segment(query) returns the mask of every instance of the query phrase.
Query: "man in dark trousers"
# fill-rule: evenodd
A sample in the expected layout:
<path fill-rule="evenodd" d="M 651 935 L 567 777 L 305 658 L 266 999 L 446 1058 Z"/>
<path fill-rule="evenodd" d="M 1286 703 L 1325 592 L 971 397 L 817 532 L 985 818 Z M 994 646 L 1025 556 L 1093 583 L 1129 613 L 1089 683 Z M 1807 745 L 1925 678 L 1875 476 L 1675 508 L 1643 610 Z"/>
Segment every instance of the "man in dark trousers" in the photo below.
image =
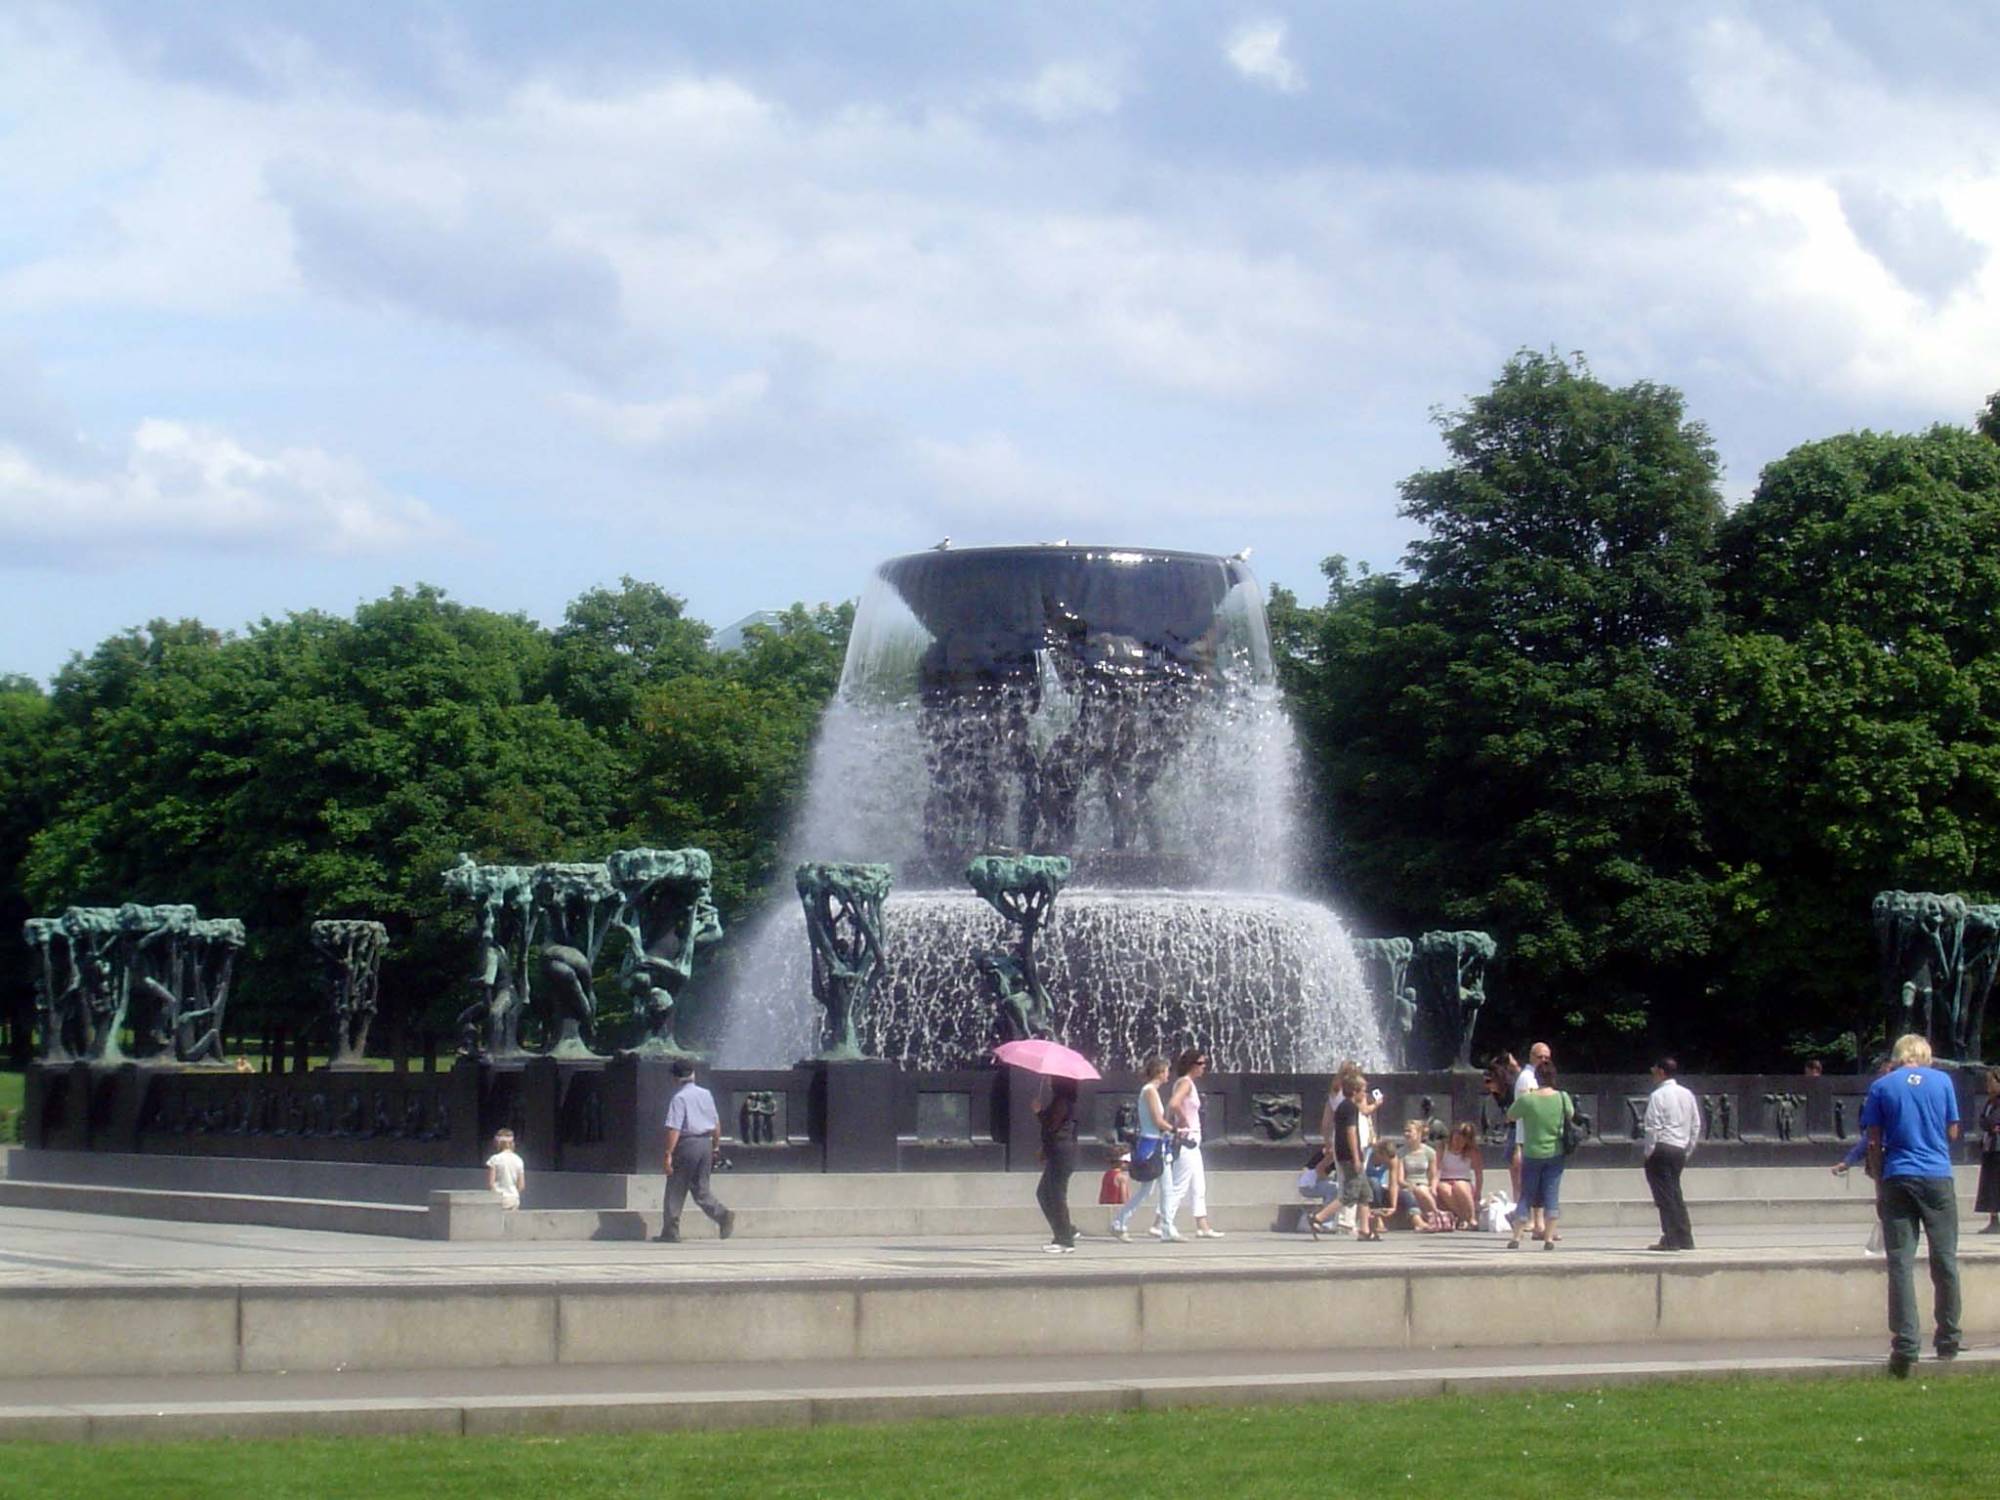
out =
<path fill-rule="evenodd" d="M 1956 1091 L 1949 1076 L 1931 1066 L 1933 1052 L 1926 1037 L 1910 1033 L 1897 1039 L 1891 1051 L 1892 1067 L 1873 1083 L 1862 1106 L 1861 1123 L 1867 1142 L 1867 1171 L 1877 1184 L 1877 1205 L 1889 1275 L 1888 1310 L 1892 1345 L 1887 1369 L 1892 1376 L 1906 1379 L 1920 1349 L 1913 1265 L 1919 1227 L 1927 1238 L 1934 1295 L 1934 1346 L 1938 1359 L 1951 1360 L 1959 1351 L 1961 1296 L 1956 1256 L 1958 1231 L 1956 1195 L 1950 1154 L 1960 1130 Z"/>
<path fill-rule="evenodd" d="M 665 1191 L 665 1209 L 660 1241 L 679 1242 L 679 1220 L 686 1198 L 691 1193 L 700 1209 L 719 1226 L 719 1237 L 726 1240 L 733 1232 L 736 1216 L 714 1198 L 710 1186 L 712 1164 L 720 1143 L 720 1118 L 711 1092 L 694 1081 L 695 1066 L 689 1059 L 678 1059 L 671 1069 L 680 1086 L 669 1103 L 666 1117 L 665 1168 L 668 1175 Z"/>
<path fill-rule="evenodd" d="M 1640 1127 L 1645 1151 L 1644 1174 L 1661 1222 L 1661 1239 L 1650 1248 L 1657 1251 L 1681 1251 L 1695 1248 L 1681 1182 L 1682 1172 L 1700 1138 L 1701 1113 L 1694 1095 L 1677 1081 L 1678 1062 L 1672 1057 L 1661 1057 L 1651 1069 L 1655 1085 Z"/>

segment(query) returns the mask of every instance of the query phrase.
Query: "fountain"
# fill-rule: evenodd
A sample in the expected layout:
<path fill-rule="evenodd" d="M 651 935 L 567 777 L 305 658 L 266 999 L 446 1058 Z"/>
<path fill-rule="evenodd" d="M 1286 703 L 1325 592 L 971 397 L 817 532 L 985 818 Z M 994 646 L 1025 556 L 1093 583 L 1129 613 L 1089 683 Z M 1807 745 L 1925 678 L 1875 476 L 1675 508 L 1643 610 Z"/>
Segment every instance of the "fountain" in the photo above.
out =
<path fill-rule="evenodd" d="M 780 900 L 744 934 L 730 993 L 682 1036 L 679 1009 L 703 948 L 723 939 L 705 850 L 621 849 L 599 862 L 483 865 L 464 855 L 442 875 L 466 916 L 473 952 L 459 1056 L 442 1072 L 429 1045 L 419 1072 L 399 1038 L 387 1070 L 367 1056 L 387 928 L 358 916 L 317 921 L 311 934 L 327 974 L 321 1025 L 333 1059 L 317 1067 L 305 1035 L 267 1034 L 260 1072 L 222 1067 L 220 1036 L 244 926 L 182 905 L 83 907 L 29 919 L 42 1057 L 26 1077 L 21 1162 L 60 1173 L 70 1153 L 208 1158 L 185 1179 L 260 1194 L 328 1162 L 407 1170 L 406 1190 L 429 1195 L 440 1167 L 473 1168 L 502 1125 L 532 1146 L 539 1190 L 628 1203 L 633 1177 L 658 1173 L 673 1061 L 700 1041 L 732 1161 L 747 1173 L 1031 1171 L 1040 1145 L 1031 1087 L 989 1059 L 1001 1037 L 1053 1036 L 1086 1052 L 1107 1075 L 1080 1093 L 1079 1136 L 1092 1152 L 1116 1145 L 1143 1055 L 1198 1045 L 1216 1062 L 1203 1084 L 1204 1159 L 1228 1169 L 1292 1167 L 1321 1113 L 1331 1064 L 1350 1056 L 1368 1065 L 1390 1119 L 1463 1120 L 1503 1130 L 1470 1059 L 1497 941 L 1477 929 L 1352 942 L 1333 912 L 1290 891 L 1295 744 L 1276 691 L 1260 596 L 1241 558 L 1060 546 L 930 552 L 882 564 L 860 607 L 839 694 L 826 715 L 791 852 L 797 901 Z M 2000 962 L 2000 909 L 1957 896 L 1886 891 L 1876 902 L 1886 1020 L 1970 1058 Z M 1854 1133 L 1867 1077 L 1717 1075 L 1698 1081 L 1709 1152 L 1734 1164 L 1783 1161 Z M 1650 1080 L 1565 1070 L 1565 1083 L 1603 1143 L 1622 1154 L 1638 1136 Z M 603 984 L 621 985 L 632 1007 L 622 1024 L 597 1010 Z"/>
<path fill-rule="evenodd" d="M 1033 950 L 1053 1032 L 1113 1067 L 1131 1067 L 1146 1052 L 1202 1045 L 1223 1072 L 1315 1072 L 1348 1055 L 1379 1065 L 1388 1055 L 1345 931 L 1332 911 L 1286 892 L 1293 864 L 1295 741 L 1277 695 L 1260 592 L 1243 560 L 1146 549 L 1050 546 L 931 550 L 882 563 L 859 604 L 840 689 L 825 718 L 791 848 L 799 861 L 888 862 L 898 887 L 883 916 L 887 977 L 859 1032 L 863 1052 L 920 1071 L 976 1066 L 997 1039 L 995 955 L 1011 945 L 1010 924 L 968 867 L 992 854 L 1067 857 L 1072 873 Z M 752 929 L 715 1048 L 723 1067 L 781 1067 L 816 1051 L 817 1026 L 804 917 L 786 903 Z"/>

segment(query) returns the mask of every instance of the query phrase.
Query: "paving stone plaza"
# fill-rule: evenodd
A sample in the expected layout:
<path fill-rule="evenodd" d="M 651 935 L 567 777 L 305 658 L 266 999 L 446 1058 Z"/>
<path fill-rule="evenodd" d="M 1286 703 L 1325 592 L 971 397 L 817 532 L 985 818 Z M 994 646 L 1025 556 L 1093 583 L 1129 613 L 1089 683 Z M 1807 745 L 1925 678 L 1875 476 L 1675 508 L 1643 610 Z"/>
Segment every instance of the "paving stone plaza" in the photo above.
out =
<path fill-rule="evenodd" d="M 1023 1223 L 996 1232 L 695 1239 L 673 1247 L 630 1241 L 429 1241 L 247 1224 L 205 1224 L 0 1206 L 0 1336 L 14 1353 L 0 1392 L 0 1436 L 83 1439 L 347 1432 L 548 1432 L 807 1423 L 948 1414 L 1117 1409 L 1164 1404 L 1386 1397 L 1514 1383 L 1581 1384 L 1730 1371 L 1796 1376 L 1880 1366 L 1883 1281 L 1880 1259 L 1865 1252 L 1866 1194 L 1755 1200 L 1705 1194 L 1697 1170 L 1688 1176 L 1703 1248 L 1682 1256 L 1648 1255 L 1644 1228 L 1621 1223 L 1612 1183 L 1591 1184 L 1557 1252 L 1507 1251 L 1502 1235 L 1393 1236 L 1381 1244 L 1319 1243 L 1267 1224 L 1179 1245 L 1087 1238 L 1077 1254 L 1052 1265 Z M 2000 1359 L 2000 1249 L 1964 1240 L 1966 1369 Z M 1198 1356 L 1198 1374 L 1145 1358 L 1171 1350 Z"/>

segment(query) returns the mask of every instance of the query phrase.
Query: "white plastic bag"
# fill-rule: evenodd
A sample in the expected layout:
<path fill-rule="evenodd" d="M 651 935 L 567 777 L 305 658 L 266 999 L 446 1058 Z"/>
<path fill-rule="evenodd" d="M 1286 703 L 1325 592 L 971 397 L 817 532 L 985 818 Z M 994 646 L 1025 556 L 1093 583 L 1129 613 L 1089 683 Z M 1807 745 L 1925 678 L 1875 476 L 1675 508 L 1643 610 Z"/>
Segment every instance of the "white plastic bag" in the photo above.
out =
<path fill-rule="evenodd" d="M 1515 1207 L 1510 1195 L 1504 1192 L 1496 1192 L 1488 1195 L 1483 1201 L 1480 1210 L 1480 1228 L 1490 1232 L 1510 1232 L 1512 1228 L 1510 1217 Z"/>

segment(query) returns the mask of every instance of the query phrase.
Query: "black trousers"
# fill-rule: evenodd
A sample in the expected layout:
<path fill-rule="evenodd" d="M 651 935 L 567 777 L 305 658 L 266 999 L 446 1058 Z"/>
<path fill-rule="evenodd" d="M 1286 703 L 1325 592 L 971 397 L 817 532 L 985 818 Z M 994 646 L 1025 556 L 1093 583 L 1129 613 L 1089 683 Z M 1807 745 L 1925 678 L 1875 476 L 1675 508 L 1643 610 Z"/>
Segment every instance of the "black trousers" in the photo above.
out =
<path fill-rule="evenodd" d="M 1068 1188 L 1075 1167 L 1077 1147 L 1075 1140 L 1063 1140 L 1048 1146 L 1045 1152 L 1046 1160 L 1036 1193 L 1038 1203 L 1050 1226 L 1052 1242 L 1063 1245 L 1075 1245 L 1077 1232 L 1068 1210 Z"/>
<path fill-rule="evenodd" d="M 1690 1220 L 1682 1191 L 1681 1180 L 1687 1153 L 1680 1148 L 1657 1144 L 1645 1160 L 1645 1176 L 1660 1219 L 1662 1242 L 1671 1248 L 1694 1249 Z"/>

